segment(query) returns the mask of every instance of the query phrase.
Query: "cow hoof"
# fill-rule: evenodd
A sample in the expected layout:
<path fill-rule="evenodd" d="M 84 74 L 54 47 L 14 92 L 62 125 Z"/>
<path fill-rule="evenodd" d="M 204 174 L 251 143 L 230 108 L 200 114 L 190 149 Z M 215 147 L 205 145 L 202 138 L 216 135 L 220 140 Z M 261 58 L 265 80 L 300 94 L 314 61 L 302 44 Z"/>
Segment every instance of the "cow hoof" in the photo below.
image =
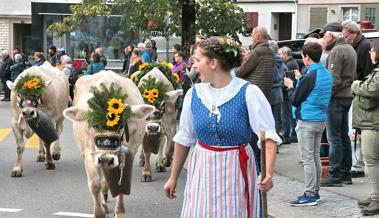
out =
<path fill-rule="evenodd" d="M 167 158 L 166 156 L 163 160 L 163 165 L 166 167 L 170 167 L 172 162 L 172 158 Z"/>
<path fill-rule="evenodd" d="M 159 172 L 166 172 L 166 167 L 162 165 L 157 165 L 156 167 L 156 171 Z"/>
<path fill-rule="evenodd" d="M 148 175 L 143 175 L 141 179 L 141 182 L 151 182 L 152 180 L 152 176 Z"/>
<path fill-rule="evenodd" d="M 22 170 L 12 170 L 11 178 L 12 177 L 21 177 L 22 175 L 22 171 L 24 170 L 20 169 Z"/>
<path fill-rule="evenodd" d="M 37 155 L 37 157 L 36 161 L 39 162 L 45 162 L 45 158 L 44 155 Z"/>
<path fill-rule="evenodd" d="M 59 153 L 53 153 L 52 155 L 52 159 L 55 160 L 60 160 L 61 154 Z"/>
<path fill-rule="evenodd" d="M 145 162 L 143 162 L 145 161 L 141 159 L 139 162 L 139 167 L 144 167 Z"/>
<path fill-rule="evenodd" d="M 126 215 L 123 213 L 118 213 L 120 214 L 116 214 L 115 213 L 114 218 L 126 218 Z"/>
<path fill-rule="evenodd" d="M 55 168 L 55 164 L 53 163 L 46 163 L 45 166 L 47 170 L 54 170 Z"/>

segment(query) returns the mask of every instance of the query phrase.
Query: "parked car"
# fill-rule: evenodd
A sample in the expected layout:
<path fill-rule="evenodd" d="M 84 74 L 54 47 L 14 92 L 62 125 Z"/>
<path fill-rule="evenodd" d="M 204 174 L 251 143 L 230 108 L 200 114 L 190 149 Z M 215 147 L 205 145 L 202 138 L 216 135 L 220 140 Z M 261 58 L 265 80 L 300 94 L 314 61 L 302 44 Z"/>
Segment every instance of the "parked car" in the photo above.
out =
<path fill-rule="evenodd" d="M 289 47 L 292 51 L 292 54 L 294 58 L 295 58 L 299 65 L 300 69 L 304 66 L 301 55 L 301 50 L 304 44 L 305 40 L 306 39 L 296 39 L 294 40 L 288 40 L 278 41 L 278 47 L 280 48 L 285 46 Z M 379 32 L 366 32 L 362 34 L 371 42 L 374 41 L 379 40 Z"/>

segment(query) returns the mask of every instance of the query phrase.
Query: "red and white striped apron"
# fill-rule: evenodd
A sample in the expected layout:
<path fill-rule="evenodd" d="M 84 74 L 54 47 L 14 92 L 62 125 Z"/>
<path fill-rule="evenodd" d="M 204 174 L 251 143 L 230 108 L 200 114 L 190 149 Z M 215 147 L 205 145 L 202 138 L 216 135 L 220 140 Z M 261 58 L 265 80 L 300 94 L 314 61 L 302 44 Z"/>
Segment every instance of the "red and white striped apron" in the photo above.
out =
<path fill-rule="evenodd" d="M 184 199 L 181 217 L 184 218 L 250 218 L 254 218 L 261 217 L 261 205 L 260 194 L 257 183 L 257 172 L 254 153 L 250 146 L 216 147 L 211 147 L 198 142 L 194 148 L 188 163 L 187 181 L 184 194 Z M 249 158 L 246 161 L 246 176 L 248 187 L 248 193 L 245 189 L 246 185 L 240 163 L 244 162 L 243 158 L 244 154 Z M 248 203 L 250 208 L 248 213 L 248 207 Z"/>

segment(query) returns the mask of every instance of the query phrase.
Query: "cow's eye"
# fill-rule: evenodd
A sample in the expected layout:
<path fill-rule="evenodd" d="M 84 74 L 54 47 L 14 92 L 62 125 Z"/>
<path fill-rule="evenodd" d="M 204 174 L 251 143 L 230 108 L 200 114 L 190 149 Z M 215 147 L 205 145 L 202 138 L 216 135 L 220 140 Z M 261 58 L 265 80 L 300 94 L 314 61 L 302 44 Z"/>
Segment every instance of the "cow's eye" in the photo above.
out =
<path fill-rule="evenodd" d="M 19 106 L 20 108 L 24 108 L 25 107 L 25 103 L 24 100 L 20 99 L 22 100 L 19 100 Z"/>

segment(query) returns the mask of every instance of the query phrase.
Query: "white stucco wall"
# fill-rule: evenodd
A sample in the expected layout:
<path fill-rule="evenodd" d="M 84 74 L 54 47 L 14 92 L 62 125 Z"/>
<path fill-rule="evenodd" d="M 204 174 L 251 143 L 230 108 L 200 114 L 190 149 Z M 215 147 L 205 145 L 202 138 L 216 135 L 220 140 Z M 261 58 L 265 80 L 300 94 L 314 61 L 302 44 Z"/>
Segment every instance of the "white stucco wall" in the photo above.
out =
<path fill-rule="evenodd" d="M 273 14 L 278 13 L 293 13 L 292 18 L 292 34 L 291 38 L 294 39 L 296 38 L 297 22 L 296 8 L 294 2 L 288 3 L 246 3 L 238 2 L 239 6 L 246 12 L 258 12 L 258 25 L 267 27 L 269 31 L 272 38 L 278 39 L 278 29 L 274 31 L 274 24 L 279 25 L 278 20 Z M 250 44 L 251 42 L 251 38 L 241 37 L 241 41 L 243 42 L 243 45 Z"/>

